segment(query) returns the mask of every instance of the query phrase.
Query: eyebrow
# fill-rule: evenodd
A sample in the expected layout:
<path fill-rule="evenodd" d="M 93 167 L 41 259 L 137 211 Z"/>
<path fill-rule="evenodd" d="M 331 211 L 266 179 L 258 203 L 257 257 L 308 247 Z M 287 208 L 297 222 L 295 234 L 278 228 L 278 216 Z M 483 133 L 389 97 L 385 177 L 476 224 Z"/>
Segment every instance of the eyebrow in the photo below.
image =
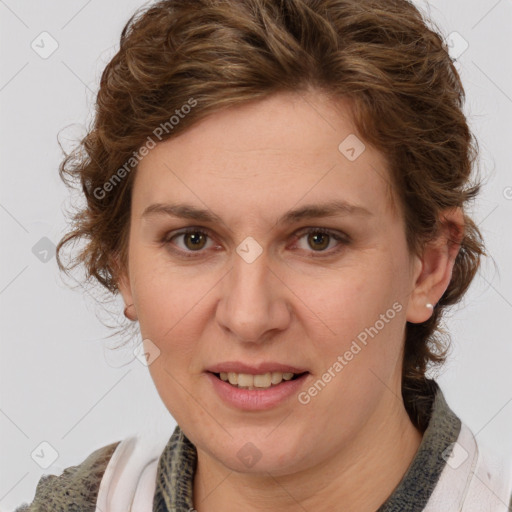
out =
<path fill-rule="evenodd" d="M 338 200 L 320 204 L 310 204 L 288 211 L 278 220 L 277 224 L 291 224 L 305 219 L 331 217 L 347 215 L 373 216 L 373 213 L 361 205 L 352 204 L 345 201 Z M 154 203 L 145 208 L 142 214 L 141 218 L 157 215 L 163 215 L 209 223 L 223 223 L 222 219 L 217 215 L 207 209 L 200 209 L 186 203 L 174 204 Z"/>

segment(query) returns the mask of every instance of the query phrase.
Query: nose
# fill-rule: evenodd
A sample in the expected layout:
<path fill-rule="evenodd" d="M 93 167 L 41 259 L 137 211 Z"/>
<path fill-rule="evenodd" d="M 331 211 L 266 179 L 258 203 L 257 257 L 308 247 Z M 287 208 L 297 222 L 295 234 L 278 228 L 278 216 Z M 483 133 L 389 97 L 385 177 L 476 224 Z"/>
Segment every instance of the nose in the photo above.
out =
<path fill-rule="evenodd" d="M 262 343 L 288 327 L 291 317 L 291 307 L 288 301 L 289 290 L 269 266 L 264 253 L 253 262 L 249 263 L 235 253 L 233 268 L 225 278 L 222 285 L 222 295 L 216 309 L 216 319 L 220 326 L 241 342 Z"/>

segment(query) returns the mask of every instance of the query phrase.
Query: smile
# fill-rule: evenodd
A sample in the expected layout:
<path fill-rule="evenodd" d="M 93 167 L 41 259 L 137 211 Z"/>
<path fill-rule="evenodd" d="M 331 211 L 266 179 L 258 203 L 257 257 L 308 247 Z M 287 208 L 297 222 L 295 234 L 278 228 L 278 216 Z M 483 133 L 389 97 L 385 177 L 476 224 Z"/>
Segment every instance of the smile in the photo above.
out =
<path fill-rule="evenodd" d="M 240 389 L 247 389 L 251 390 L 258 389 L 267 389 L 279 385 L 281 382 L 293 380 L 299 377 L 305 373 L 297 374 L 290 372 L 268 372 L 263 374 L 255 375 L 244 373 L 226 372 L 214 373 L 219 379 L 225 382 L 229 382 L 231 385 Z"/>
<path fill-rule="evenodd" d="M 295 396 L 305 387 L 305 380 L 313 376 L 308 372 L 298 373 L 284 372 L 270 372 L 255 375 L 231 372 L 222 372 L 216 373 L 208 371 L 205 374 L 214 392 L 221 400 L 225 404 L 238 410 L 251 411 L 261 411 L 274 408 Z"/>

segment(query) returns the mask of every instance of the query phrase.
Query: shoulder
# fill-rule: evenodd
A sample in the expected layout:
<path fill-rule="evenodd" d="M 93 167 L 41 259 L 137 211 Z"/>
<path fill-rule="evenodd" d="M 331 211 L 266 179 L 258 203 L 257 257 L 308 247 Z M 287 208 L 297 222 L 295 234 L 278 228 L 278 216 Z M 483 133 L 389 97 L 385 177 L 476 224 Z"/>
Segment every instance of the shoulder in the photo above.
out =
<path fill-rule="evenodd" d="M 512 496 L 512 464 L 510 458 L 493 450 L 489 447 L 478 442 L 469 427 L 462 423 L 460 433 L 456 442 L 452 443 L 446 453 L 442 453 L 446 463 L 440 478 L 425 511 L 432 512 L 439 510 L 447 506 L 449 510 L 459 510 L 463 512 L 508 512 Z"/>
<path fill-rule="evenodd" d="M 13 512 L 93 512 L 97 510 L 129 510 L 134 507 L 138 510 L 152 501 L 156 486 L 159 459 L 167 443 L 171 447 L 176 435 L 170 436 L 173 428 L 166 415 L 154 417 L 146 426 L 124 439 L 102 447 L 92 453 L 79 465 L 66 468 L 60 476 L 46 475 L 39 480 L 34 498 L 31 504 L 23 504 Z"/>
<path fill-rule="evenodd" d="M 99 448 L 92 453 L 79 465 L 66 468 L 60 476 L 46 475 L 42 476 L 38 483 L 34 499 L 31 504 L 26 503 L 17 508 L 15 512 L 44 512 L 48 511 L 59 512 L 77 511 L 84 512 L 90 511 L 94 512 L 100 483 L 107 466 L 120 441 Z"/>

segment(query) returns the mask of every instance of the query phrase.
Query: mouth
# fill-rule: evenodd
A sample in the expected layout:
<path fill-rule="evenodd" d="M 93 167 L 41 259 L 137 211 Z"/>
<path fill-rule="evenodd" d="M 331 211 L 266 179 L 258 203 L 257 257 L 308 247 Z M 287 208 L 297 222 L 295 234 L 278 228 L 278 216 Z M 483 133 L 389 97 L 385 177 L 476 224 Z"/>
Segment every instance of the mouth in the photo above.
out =
<path fill-rule="evenodd" d="M 218 379 L 230 385 L 234 388 L 252 390 L 262 390 L 276 387 L 285 382 L 296 380 L 310 373 L 306 371 L 306 372 L 297 373 L 287 372 L 268 372 L 263 374 L 253 375 L 253 374 L 229 372 L 207 372 L 213 375 Z"/>

